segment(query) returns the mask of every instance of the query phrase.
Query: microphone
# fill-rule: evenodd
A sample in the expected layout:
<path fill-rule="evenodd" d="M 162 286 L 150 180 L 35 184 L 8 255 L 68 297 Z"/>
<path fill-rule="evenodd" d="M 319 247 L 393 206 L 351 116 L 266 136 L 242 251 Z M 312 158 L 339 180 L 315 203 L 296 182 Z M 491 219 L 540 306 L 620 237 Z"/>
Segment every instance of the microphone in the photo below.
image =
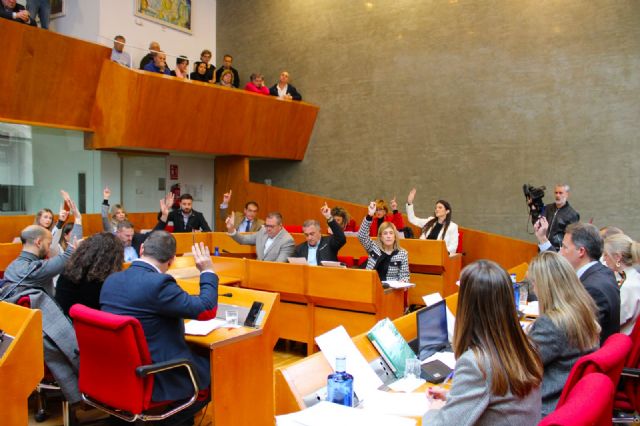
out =
<path fill-rule="evenodd" d="M 229 292 L 230 293 L 224 293 L 219 295 L 219 296 L 224 297 L 229 297 L 229 298 L 233 297 L 233 294 Z"/>

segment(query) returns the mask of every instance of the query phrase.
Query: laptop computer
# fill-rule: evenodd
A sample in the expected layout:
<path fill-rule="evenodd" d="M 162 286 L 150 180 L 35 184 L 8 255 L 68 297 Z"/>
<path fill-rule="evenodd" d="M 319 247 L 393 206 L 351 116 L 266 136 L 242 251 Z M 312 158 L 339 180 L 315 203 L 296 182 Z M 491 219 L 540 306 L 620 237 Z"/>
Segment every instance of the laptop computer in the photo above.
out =
<path fill-rule="evenodd" d="M 452 350 L 448 337 L 446 302 L 442 300 L 417 312 L 416 316 L 417 332 L 417 356 L 422 362 L 437 352 L 451 352 Z M 439 383 L 445 380 L 452 370 L 439 360 L 434 360 L 422 365 L 421 377 L 432 383 Z"/>

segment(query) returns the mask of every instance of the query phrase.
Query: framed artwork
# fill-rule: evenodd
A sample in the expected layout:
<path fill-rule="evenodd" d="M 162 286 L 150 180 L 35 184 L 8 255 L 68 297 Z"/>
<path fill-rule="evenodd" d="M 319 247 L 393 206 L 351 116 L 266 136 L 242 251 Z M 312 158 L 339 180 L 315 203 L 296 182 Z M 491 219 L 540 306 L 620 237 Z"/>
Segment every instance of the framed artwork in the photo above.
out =
<path fill-rule="evenodd" d="M 50 18 L 53 19 L 60 17 L 65 16 L 65 8 L 66 10 L 65 0 L 50 0 L 51 11 L 50 14 Z"/>
<path fill-rule="evenodd" d="M 135 0 L 135 15 L 171 28 L 191 34 L 192 32 L 191 26 L 192 0 Z"/>

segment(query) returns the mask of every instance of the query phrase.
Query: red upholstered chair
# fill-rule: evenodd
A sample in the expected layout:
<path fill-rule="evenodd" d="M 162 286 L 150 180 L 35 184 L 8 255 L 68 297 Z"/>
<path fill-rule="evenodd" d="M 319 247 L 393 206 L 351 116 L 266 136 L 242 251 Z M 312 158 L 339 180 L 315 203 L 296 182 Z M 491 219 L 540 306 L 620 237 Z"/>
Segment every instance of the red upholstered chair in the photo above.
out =
<path fill-rule="evenodd" d="M 344 264 L 349 268 L 352 268 L 354 265 L 354 257 L 352 256 L 337 256 L 338 261 Z"/>
<path fill-rule="evenodd" d="M 573 367 L 570 373 L 559 400 L 558 406 L 563 405 L 568 397 L 572 389 L 582 377 L 590 373 L 596 372 L 606 374 L 614 385 L 617 386 L 623 367 L 631 348 L 631 339 L 627 336 L 621 333 L 617 333 L 610 336 L 599 350 L 580 358 Z"/>
<path fill-rule="evenodd" d="M 464 237 L 463 239 L 464 232 L 460 230 L 458 232 L 458 243 L 456 251 L 456 253 L 462 254 L 464 255 L 463 247 L 463 243 Z"/>
<path fill-rule="evenodd" d="M 283 225 L 284 229 L 288 231 L 290 233 L 303 233 L 302 226 L 300 225 Z"/>
<path fill-rule="evenodd" d="M 591 373 L 581 378 L 575 385 L 567 395 L 563 403 L 558 403 L 556 410 L 544 418 L 539 424 L 539 426 L 571 426 L 612 425 L 611 416 L 613 404 L 613 398 L 614 386 L 611 380 L 607 375 L 600 373 Z"/>
<path fill-rule="evenodd" d="M 618 412 L 640 413 L 640 321 L 637 321 L 630 336 L 632 342 L 632 346 L 625 363 L 621 377 L 621 385 L 619 386 L 614 399 L 614 409 Z M 629 420 L 629 416 L 621 417 L 616 416 L 613 421 L 618 421 Z M 640 421 L 640 416 L 631 413 L 631 418 L 637 417 Z"/>
<path fill-rule="evenodd" d="M 152 364 L 143 330 L 139 321 L 135 317 L 117 315 L 92 309 L 76 303 L 70 310 L 70 314 L 73 319 L 80 352 L 79 388 L 83 399 L 86 403 L 124 420 L 132 422 L 138 419 L 147 421 L 164 419 L 192 405 L 197 399 L 199 388 L 194 368 L 188 360 L 174 360 Z M 194 389 L 193 396 L 186 403 L 156 415 L 157 411 L 172 401 L 166 401 L 159 403 L 151 401 L 154 374 L 159 372 L 182 367 L 190 378 Z"/>

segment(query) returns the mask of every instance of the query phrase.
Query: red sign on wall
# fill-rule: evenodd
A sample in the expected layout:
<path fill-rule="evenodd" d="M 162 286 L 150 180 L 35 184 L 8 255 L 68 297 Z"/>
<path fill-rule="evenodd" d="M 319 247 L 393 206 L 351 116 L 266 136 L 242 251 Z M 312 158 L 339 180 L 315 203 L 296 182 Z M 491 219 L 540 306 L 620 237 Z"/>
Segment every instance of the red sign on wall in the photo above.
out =
<path fill-rule="evenodd" d="M 177 180 L 179 177 L 178 165 L 174 164 L 171 164 L 170 167 L 170 179 L 173 180 Z"/>

